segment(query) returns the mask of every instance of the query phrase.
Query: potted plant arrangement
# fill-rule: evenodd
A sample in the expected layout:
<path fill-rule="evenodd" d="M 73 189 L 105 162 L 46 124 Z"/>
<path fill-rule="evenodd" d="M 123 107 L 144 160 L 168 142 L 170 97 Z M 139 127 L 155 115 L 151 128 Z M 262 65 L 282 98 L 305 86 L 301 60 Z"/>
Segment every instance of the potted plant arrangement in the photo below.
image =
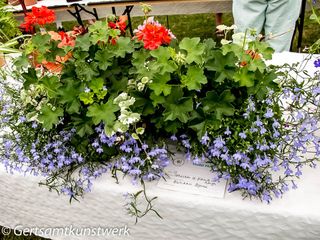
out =
<path fill-rule="evenodd" d="M 94 179 L 109 171 L 116 179 L 119 171 L 143 187 L 143 191 L 131 195 L 132 203 L 128 205 L 129 212 L 139 218 L 147 213 L 139 210 L 135 200 L 146 190 L 144 183 L 166 177 L 165 170 L 174 154 L 169 145 L 186 154 L 186 158 L 196 163 L 205 162 L 211 166 L 213 178 L 228 180 L 228 191 L 241 191 L 245 197 L 258 198 L 268 203 L 275 197 L 279 197 L 291 187 L 296 188 L 294 180 L 301 175 L 301 168 L 306 165 L 315 166 L 320 153 L 319 138 L 315 133 L 318 128 L 320 92 L 319 73 L 315 76 L 306 76 L 302 82 L 289 73 L 297 70 L 291 66 L 267 66 L 265 61 L 272 58 L 273 51 L 267 43 L 255 39 L 250 32 L 233 34 L 233 41 L 223 41 L 224 45 L 220 46 L 211 39 L 187 38 L 178 41 L 172 32 L 151 17 L 146 17 L 144 23 L 136 29 L 134 37 L 126 37 L 126 18 L 112 16 L 104 20 L 95 22 L 87 28 L 75 28 L 68 32 L 42 32 L 33 35 L 23 47 L 23 52 L 14 64 L 15 70 L 12 74 L 19 83 L 12 85 L 5 81 L 1 82 L 0 124 L 2 131 L 1 161 L 8 171 L 26 172 L 44 176 L 43 184 L 74 199 L 91 190 Z M 53 20 L 53 12 L 44 7 L 36 10 L 37 17 L 22 24 L 27 30 L 38 24 L 42 26 Z M 146 211 L 155 212 L 151 199 L 144 195 L 150 206 Z M 142 5 L 146 16 L 150 10 L 148 6 Z M 303 157 L 311 148 L 313 153 L 308 157 Z M 229 37 L 231 28 L 224 28 Z"/>

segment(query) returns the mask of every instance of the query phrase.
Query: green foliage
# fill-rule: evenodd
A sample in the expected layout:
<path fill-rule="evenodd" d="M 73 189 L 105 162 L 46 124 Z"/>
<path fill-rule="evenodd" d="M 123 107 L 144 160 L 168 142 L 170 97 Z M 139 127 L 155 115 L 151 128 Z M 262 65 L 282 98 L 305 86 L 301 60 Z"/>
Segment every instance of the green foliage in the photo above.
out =
<path fill-rule="evenodd" d="M 0 0 L 0 42 L 4 43 L 5 42 L 14 37 L 21 34 L 18 27 L 19 26 L 12 12 L 8 12 L 4 7 L 6 5 L 4 1 L 5 0 Z"/>
<path fill-rule="evenodd" d="M 197 63 L 198 64 L 202 64 L 202 55 L 205 49 L 205 46 L 201 43 L 200 42 L 200 38 L 184 38 L 180 43 L 179 45 L 180 49 L 187 51 L 186 63 L 190 64 L 193 62 Z"/>
<path fill-rule="evenodd" d="M 154 78 L 152 83 L 149 85 L 151 90 L 153 90 L 155 95 L 159 96 L 162 92 L 165 97 L 171 93 L 171 85 L 167 84 L 170 80 L 170 75 L 171 74 L 167 73 L 162 75 L 160 74 L 156 74 Z"/>
<path fill-rule="evenodd" d="M 115 111 L 116 113 L 119 109 L 119 107 L 117 105 L 113 104 L 113 100 L 111 98 L 107 103 L 103 104 L 100 104 L 100 105 L 96 103 L 92 105 L 88 108 L 87 116 L 92 118 L 93 123 L 97 125 L 98 124 L 102 122 L 103 122 L 105 126 L 113 126 L 115 122 L 116 118 Z"/>
<path fill-rule="evenodd" d="M 41 108 L 40 117 L 39 115 L 38 120 L 42 123 L 44 128 L 48 131 L 51 130 L 54 125 L 57 125 L 60 119 L 63 115 L 63 109 L 61 108 L 54 109 L 51 107 L 47 105 L 46 105 Z"/>
<path fill-rule="evenodd" d="M 145 131 L 140 137 L 144 138 L 146 133 L 153 132 L 160 135 L 155 137 L 164 137 L 169 134 L 188 131 L 192 135 L 201 138 L 207 131 L 221 128 L 225 119 L 233 116 L 236 110 L 242 107 L 249 95 L 255 95 L 261 100 L 270 90 L 278 87 L 274 82 L 275 74 L 273 70 L 268 69 L 263 59 L 258 57 L 253 57 L 239 45 L 229 44 L 219 48 L 211 38 L 203 41 L 199 38 L 185 38 L 169 47 L 163 46 L 151 51 L 144 49 L 139 43 L 132 41 L 130 37 L 118 36 L 119 31 L 109 28 L 105 21 L 98 21 L 89 27 L 88 33 L 77 37 L 75 41 L 75 46 L 66 48 L 58 47 L 60 41 L 53 41 L 48 34 L 38 34 L 33 36 L 26 49 L 26 54 L 16 61 L 17 66 L 25 69 L 27 55 L 36 52 L 36 61 L 54 61 L 56 56 L 64 56 L 68 51 L 72 52 L 72 58 L 64 63 L 61 75 L 51 75 L 39 77 L 39 73 L 30 67 L 21 74 L 25 78 L 24 87 L 27 91 L 32 86 L 40 86 L 43 91 L 43 101 L 54 108 L 42 107 L 39 118 L 44 127 L 50 129 L 58 123 L 63 114 L 68 126 L 76 128 L 77 134 L 84 139 L 92 134 L 96 126 L 103 123 L 106 133 L 110 134 L 114 131 L 128 131 L 132 134 L 137 134 L 136 129 L 140 129 L 141 124 L 146 124 Z M 273 50 L 265 43 L 254 41 L 247 46 L 251 51 L 269 60 Z M 36 113 L 37 111 L 34 106 L 30 108 Z M 128 99 L 121 99 L 126 95 Z M 112 102 L 119 98 L 116 103 Z"/>
<path fill-rule="evenodd" d="M 175 87 L 173 90 L 171 95 L 167 98 L 165 104 L 164 102 L 165 110 L 163 114 L 165 122 L 166 121 L 172 121 L 177 119 L 184 123 L 188 122 L 189 118 L 189 114 L 193 109 L 193 102 L 191 98 L 189 97 L 184 97 L 181 88 L 179 88 Z"/>
<path fill-rule="evenodd" d="M 34 84 L 38 82 L 38 77 L 36 73 L 35 69 L 31 68 L 28 68 L 28 71 L 23 73 L 22 72 L 22 76 L 24 79 L 24 83 L 23 83 L 25 88 L 27 88 L 32 84 Z"/>
<path fill-rule="evenodd" d="M 207 79 L 205 75 L 204 76 L 204 71 L 202 68 L 195 66 L 190 66 L 188 69 L 187 74 L 182 76 L 181 83 L 189 89 L 187 90 L 200 90 L 201 88 L 201 84 L 205 84 L 207 83 Z"/>
<path fill-rule="evenodd" d="M 214 113 L 216 117 L 216 119 L 221 120 L 223 116 L 233 116 L 235 110 L 232 104 L 235 100 L 235 96 L 229 91 L 231 90 L 225 90 L 219 95 L 214 91 L 207 92 L 206 97 L 203 99 L 203 103 L 204 107 L 203 108 L 204 112 L 209 113 Z"/>

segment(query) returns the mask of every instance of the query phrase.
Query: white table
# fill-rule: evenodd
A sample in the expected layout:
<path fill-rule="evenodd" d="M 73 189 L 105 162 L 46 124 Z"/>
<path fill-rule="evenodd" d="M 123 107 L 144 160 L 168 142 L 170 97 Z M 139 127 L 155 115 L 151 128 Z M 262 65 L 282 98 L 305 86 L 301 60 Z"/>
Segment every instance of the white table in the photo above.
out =
<path fill-rule="evenodd" d="M 44 6 L 54 9 L 57 17 L 57 25 L 59 25 L 65 21 L 73 21 L 74 17 L 67 11 L 74 11 L 75 5 L 79 4 L 85 7 L 87 11 L 93 12 L 94 8 L 100 18 L 113 14 L 112 6 L 116 10 L 116 14 L 119 15 L 123 14 L 127 6 L 134 6 L 130 13 L 131 16 L 144 16 L 139 5 L 141 1 L 137 0 L 85 0 L 70 3 L 65 0 L 43 0 L 38 2 L 35 6 L 39 7 Z M 227 12 L 231 12 L 232 6 L 232 0 L 160 0 L 143 1 L 143 2 L 152 6 L 152 15 L 172 15 L 187 14 Z M 12 7 L 11 11 L 14 11 L 18 20 L 23 21 L 23 16 L 22 7 L 20 5 Z M 81 16 L 82 20 L 93 19 L 93 15 L 87 13 L 82 11 Z M 31 9 L 32 6 L 28 6 L 27 9 Z"/>
<path fill-rule="evenodd" d="M 150 195 L 158 196 L 156 207 L 164 219 L 162 220 L 151 214 L 142 219 L 138 224 L 134 226 L 134 219 L 126 215 L 123 207 L 124 201 L 122 194 L 134 187 L 128 183 L 115 184 L 113 180 L 106 175 L 95 181 L 93 192 L 89 193 L 79 202 L 68 203 L 68 198 L 49 191 L 44 187 L 38 187 L 39 178 L 35 177 L 7 174 L 0 167 L 0 225 L 13 228 L 18 225 L 26 227 L 64 227 L 72 225 L 74 227 L 122 227 L 127 225 L 130 230 L 130 236 L 109 238 L 105 237 L 73 236 L 50 237 L 54 239 L 124 239 L 145 240 L 149 239 L 170 240 L 211 240 L 215 239 L 264 240 L 291 240 L 295 239 L 304 240 L 316 240 L 320 238 L 320 169 L 304 169 L 302 179 L 297 181 L 299 189 L 290 191 L 281 199 L 276 199 L 269 206 L 257 200 L 251 201 L 242 199 L 239 193 L 227 193 L 223 199 L 181 192 L 174 192 L 159 188 L 155 183 L 147 188 Z M 303 58 L 303 54 L 287 53 L 275 54 L 273 62 L 279 64 L 286 62 L 290 63 L 299 61 Z M 308 67 L 313 72 L 312 61 Z"/>

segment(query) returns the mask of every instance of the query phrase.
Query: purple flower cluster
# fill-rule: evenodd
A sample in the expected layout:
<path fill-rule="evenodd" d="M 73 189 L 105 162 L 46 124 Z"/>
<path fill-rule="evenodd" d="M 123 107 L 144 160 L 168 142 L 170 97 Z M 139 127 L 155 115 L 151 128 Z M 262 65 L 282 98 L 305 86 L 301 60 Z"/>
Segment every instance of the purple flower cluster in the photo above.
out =
<path fill-rule="evenodd" d="M 305 104 L 307 97 L 303 95 L 303 91 L 297 88 L 283 89 L 282 99 L 292 102 L 298 111 L 289 110 L 285 118 L 282 114 L 287 107 L 278 104 L 277 98 L 272 99 L 272 95 L 279 93 L 270 92 L 269 97 L 263 101 L 255 100 L 251 96 L 248 100 L 248 105 L 244 107 L 245 111 L 239 116 L 230 120 L 230 125 L 223 129 L 216 131 L 206 132 L 203 137 L 199 140 L 200 147 L 193 149 L 188 148 L 192 139 L 184 135 L 178 138 L 174 137 L 181 145 L 186 147 L 186 151 L 191 154 L 194 161 L 199 161 L 199 155 L 206 159 L 211 165 L 214 172 L 218 174 L 214 179 L 219 180 L 222 178 L 229 180 L 229 192 L 240 190 L 245 196 L 258 197 L 266 202 L 270 202 L 274 196 L 279 197 L 289 189 L 290 184 L 293 189 L 298 188 L 293 179 L 302 175 L 302 166 L 307 162 L 303 158 L 310 148 L 314 148 L 316 157 L 320 157 L 320 138 L 316 136 L 315 131 L 318 129 L 317 124 L 317 118 L 299 106 Z M 315 166 L 314 161 L 308 159 L 308 164 Z M 319 88 L 314 88 L 313 92 L 320 92 Z M 273 109 L 280 109 L 280 114 Z M 275 174 L 281 178 L 274 178 Z"/>
<path fill-rule="evenodd" d="M 138 179 L 146 180 L 150 181 L 153 180 L 158 179 L 164 176 L 163 169 L 168 165 L 170 160 L 168 152 L 165 148 L 157 147 L 150 147 L 145 143 L 140 146 L 136 140 L 131 137 L 132 136 L 127 135 L 125 141 L 121 144 L 120 148 L 122 157 L 115 163 L 116 167 L 120 169 L 125 173 L 133 177 L 134 182 Z"/>
<path fill-rule="evenodd" d="M 41 175 L 47 178 L 58 175 L 58 176 L 52 184 L 61 189 L 57 189 L 71 196 L 79 195 L 79 193 L 90 191 L 92 186 L 92 180 L 100 176 L 108 170 L 108 167 L 101 165 L 92 165 L 85 163 L 87 162 L 84 156 L 76 151 L 74 147 L 72 147 L 71 140 L 75 133 L 75 129 L 71 129 L 69 132 L 65 131 L 61 131 L 57 134 L 48 139 L 37 138 L 29 145 L 22 146 L 18 145 L 20 138 L 17 133 L 14 139 L 7 137 L 3 137 L 3 141 L 4 151 L 0 160 L 4 165 L 7 171 L 11 172 L 15 171 L 37 175 Z"/>
<path fill-rule="evenodd" d="M 99 136 L 93 140 L 92 146 L 98 154 L 102 154 L 106 148 L 106 147 L 118 149 L 118 154 L 114 157 L 115 161 L 112 163 L 112 167 L 121 171 L 128 175 L 133 177 L 133 183 L 138 179 L 149 180 L 149 181 L 153 180 L 158 179 L 163 176 L 163 170 L 169 163 L 169 156 L 167 151 L 165 148 L 155 147 L 149 147 L 149 145 L 145 143 L 142 144 L 127 133 L 123 135 L 114 135 L 110 137 L 107 137 L 103 129 L 105 128 L 101 125 L 95 129 Z"/>

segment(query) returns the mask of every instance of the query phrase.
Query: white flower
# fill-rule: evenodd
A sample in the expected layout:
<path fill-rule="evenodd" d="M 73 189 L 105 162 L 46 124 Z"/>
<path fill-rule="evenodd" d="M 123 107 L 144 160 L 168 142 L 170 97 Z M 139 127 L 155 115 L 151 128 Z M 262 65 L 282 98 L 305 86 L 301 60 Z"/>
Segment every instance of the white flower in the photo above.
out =
<path fill-rule="evenodd" d="M 236 25 L 232 25 L 229 27 L 227 27 L 227 30 L 233 30 L 237 29 L 237 26 Z"/>
<path fill-rule="evenodd" d="M 242 45 L 245 37 L 245 33 L 241 32 L 237 33 L 236 33 L 232 35 L 233 43 L 237 44 L 238 45 Z"/>
<path fill-rule="evenodd" d="M 127 111 L 128 110 L 125 110 L 121 112 L 121 114 L 118 119 L 119 119 L 120 122 L 126 125 L 129 125 L 139 121 L 140 119 L 140 114 Z"/>
<path fill-rule="evenodd" d="M 119 102 L 118 104 L 121 110 L 122 111 L 129 108 L 130 106 L 134 104 L 135 100 L 135 98 L 131 97 L 130 98 L 124 101 Z"/>
<path fill-rule="evenodd" d="M 225 39 L 222 39 L 221 42 L 222 45 L 225 45 L 230 43 L 233 42 Z"/>
<path fill-rule="evenodd" d="M 216 29 L 219 31 L 224 31 L 228 29 L 229 28 L 225 25 L 220 25 L 216 26 Z"/>
<path fill-rule="evenodd" d="M 180 52 L 178 52 L 174 58 L 175 61 L 180 65 L 184 64 L 186 61 L 186 55 Z"/>
<path fill-rule="evenodd" d="M 141 79 L 141 83 L 145 84 L 149 82 L 150 78 L 149 80 L 149 77 L 144 77 Z"/>
<path fill-rule="evenodd" d="M 139 91 L 143 91 L 143 90 L 145 86 L 146 85 L 140 82 L 137 84 L 137 86 Z"/>
<path fill-rule="evenodd" d="M 128 96 L 129 95 L 125 92 L 123 92 L 119 95 L 117 95 L 119 96 L 115 98 L 113 102 L 115 103 L 113 104 L 118 104 L 123 101 L 127 100 Z"/>

